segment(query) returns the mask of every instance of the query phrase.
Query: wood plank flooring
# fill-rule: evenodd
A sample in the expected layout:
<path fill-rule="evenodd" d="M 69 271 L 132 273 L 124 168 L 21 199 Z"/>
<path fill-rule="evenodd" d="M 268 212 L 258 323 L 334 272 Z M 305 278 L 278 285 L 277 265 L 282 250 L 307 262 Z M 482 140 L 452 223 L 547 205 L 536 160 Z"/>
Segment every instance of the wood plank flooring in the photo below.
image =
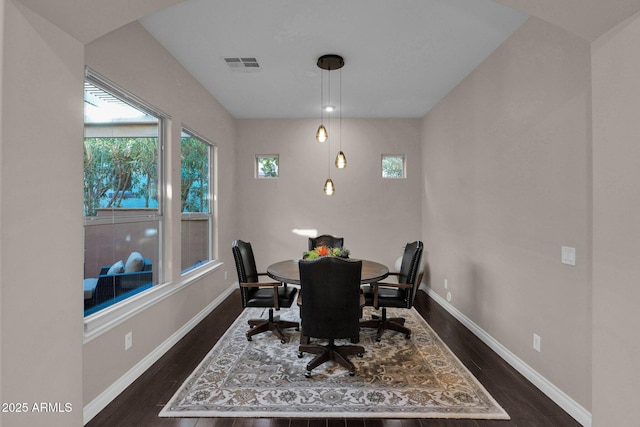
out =
<path fill-rule="evenodd" d="M 159 418 L 157 414 L 205 356 L 242 310 L 239 293 L 235 292 L 228 298 L 157 362 L 86 425 L 90 427 L 106 426 L 141 427 L 169 426 L 174 427 L 517 427 L 580 427 L 578 423 L 542 393 L 423 292 L 419 290 L 414 306 L 449 347 L 509 414 L 512 420 L 391 419 L 356 419 L 331 418 L 325 419 L 271 418 Z"/>

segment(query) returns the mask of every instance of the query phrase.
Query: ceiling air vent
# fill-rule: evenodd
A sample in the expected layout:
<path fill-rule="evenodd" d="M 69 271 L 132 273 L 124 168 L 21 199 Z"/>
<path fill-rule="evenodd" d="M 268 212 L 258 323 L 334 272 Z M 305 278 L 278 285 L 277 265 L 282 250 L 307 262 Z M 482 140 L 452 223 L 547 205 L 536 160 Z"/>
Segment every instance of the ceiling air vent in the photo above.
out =
<path fill-rule="evenodd" d="M 225 57 L 224 59 L 227 65 L 231 71 L 236 72 L 255 72 L 260 70 L 260 66 L 256 58 L 252 57 Z"/>

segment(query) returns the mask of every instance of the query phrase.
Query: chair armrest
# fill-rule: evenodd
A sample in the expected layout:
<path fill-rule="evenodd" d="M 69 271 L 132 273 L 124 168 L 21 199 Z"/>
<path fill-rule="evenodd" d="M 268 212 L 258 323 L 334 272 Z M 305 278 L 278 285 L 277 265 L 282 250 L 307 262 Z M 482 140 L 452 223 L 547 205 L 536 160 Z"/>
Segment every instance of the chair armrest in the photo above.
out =
<path fill-rule="evenodd" d="M 282 285 L 280 282 L 240 282 L 240 286 L 245 287 L 276 287 L 276 288 Z"/>
<path fill-rule="evenodd" d="M 249 288 L 254 287 L 272 287 L 274 294 L 274 308 L 278 311 L 280 308 L 279 304 L 278 289 L 282 284 L 279 282 L 240 282 L 240 286 Z M 263 274 L 258 274 L 261 275 Z"/>
<path fill-rule="evenodd" d="M 395 288 L 404 289 L 412 287 L 412 284 L 408 283 L 388 282 L 376 282 L 371 284 L 375 286 L 395 287 Z M 400 277 L 400 273 L 398 272 L 391 272 L 387 275 L 389 276 L 396 277 Z M 375 292 L 377 293 L 377 287 L 376 288 Z"/>
<path fill-rule="evenodd" d="M 376 290 L 373 292 L 377 292 L 377 287 L 379 286 L 396 288 L 401 289 L 411 288 L 413 285 L 409 283 L 393 283 L 377 282 L 374 284 Z"/>
<path fill-rule="evenodd" d="M 268 276 L 268 273 L 257 273 L 257 277 L 266 276 L 270 278 L 272 277 Z M 280 282 L 281 285 L 286 289 L 288 285 L 286 282 Z"/>
<path fill-rule="evenodd" d="M 393 283 L 379 282 L 370 283 L 373 288 L 374 295 L 373 296 L 373 307 L 377 309 L 379 308 L 378 297 L 379 293 L 378 290 L 380 286 L 401 289 L 405 289 L 412 288 L 413 284 L 403 283 Z M 392 274 L 398 274 L 396 273 L 389 273 Z"/>

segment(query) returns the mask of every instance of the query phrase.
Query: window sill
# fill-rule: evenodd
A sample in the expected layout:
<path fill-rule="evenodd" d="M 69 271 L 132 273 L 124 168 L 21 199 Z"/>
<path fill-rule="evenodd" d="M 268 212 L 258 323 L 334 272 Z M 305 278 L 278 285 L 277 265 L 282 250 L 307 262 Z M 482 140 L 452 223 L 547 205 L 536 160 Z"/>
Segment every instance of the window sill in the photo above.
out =
<path fill-rule="evenodd" d="M 224 264 L 219 261 L 214 261 L 210 264 L 194 270 L 182 276 L 179 282 L 157 285 L 148 290 L 88 316 L 84 320 L 84 335 L 83 344 L 90 341 L 134 316 L 194 283 L 203 277 L 219 269 Z"/>

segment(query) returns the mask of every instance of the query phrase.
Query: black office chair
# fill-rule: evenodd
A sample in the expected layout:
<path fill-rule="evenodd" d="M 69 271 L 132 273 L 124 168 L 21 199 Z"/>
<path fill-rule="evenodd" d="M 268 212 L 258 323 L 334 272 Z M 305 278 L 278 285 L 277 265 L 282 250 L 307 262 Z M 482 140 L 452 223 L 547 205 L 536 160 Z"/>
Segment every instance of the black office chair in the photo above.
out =
<path fill-rule="evenodd" d="M 271 331 L 280 338 L 282 343 L 286 342 L 282 329 L 295 327 L 299 331 L 299 323 L 295 322 L 274 319 L 273 310 L 278 310 L 282 307 L 290 307 L 294 301 L 297 289 L 278 282 L 259 282 L 259 276 L 265 276 L 267 273 L 258 273 L 252 248 L 250 243 L 239 240 L 235 240 L 232 245 L 240 289 L 243 308 L 250 307 L 269 307 L 268 319 L 252 319 L 248 321 L 250 329 L 246 334 L 247 339 L 251 342 L 252 336 L 267 331 Z"/>
<path fill-rule="evenodd" d="M 382 317 L 373 316 L 371 320 L 366 320 L 359 323 L 362 328 L 378 328 L 376 340 L 380 341 L 384 330 L 391 330 L 403 333 L 408 340 L 411 335 L 411 330 L 404 326 L 405 318 L 387 318 L 386 307 L 409 308 L 413 307 L 413 302 L 418 288 L 422 279 L 421 261 L 423 250 L 423 244 L 421 240 L 405 245 L 400 271 L 390 273 L 390 276 L 398 276 L 398 283 L 385 283 L 381 282 L 372 284 L 370 288 L 364 292 L 365 298 L 365 305 L 372 306 L 377 309 L 382 307 Z"/>
<path fill-rule="evenodd" d="M 299 357 L 303 357 L 303 352 L 317 354 L 306 366 L 305 376 L 311 377 L 311 370 L 327 361 L 331 360 L 348 369 L 350 376 L 355 375 L 355 366 L 346 357 L 350 355 L 363 355 L 364 347 L 356 345 L 335 345 L 335 339 L 346 338 L 357 341 L 359 333 L 359 322 L 361 306 L 360 286 L 362 262 L 358 260 L 352 260 L 335 257 L 323 257 L 308 261 L 300 260 L 299 266 L 301 285 L 301 312 L 302 336 L 329 340 L 327 345 L 311 344 L 300 344 L 299 349 Z"/>
<path fill-rule="evenodd" d="M 309 238 L 308 243 L 308 250 L 310 251 L 314 249 L 319 246 L 326 246 L 332 248 L 342 248 L 344 245 L 344 237 L 337 237 L 330 235 L 321 235 L 314 238 Z"/>

